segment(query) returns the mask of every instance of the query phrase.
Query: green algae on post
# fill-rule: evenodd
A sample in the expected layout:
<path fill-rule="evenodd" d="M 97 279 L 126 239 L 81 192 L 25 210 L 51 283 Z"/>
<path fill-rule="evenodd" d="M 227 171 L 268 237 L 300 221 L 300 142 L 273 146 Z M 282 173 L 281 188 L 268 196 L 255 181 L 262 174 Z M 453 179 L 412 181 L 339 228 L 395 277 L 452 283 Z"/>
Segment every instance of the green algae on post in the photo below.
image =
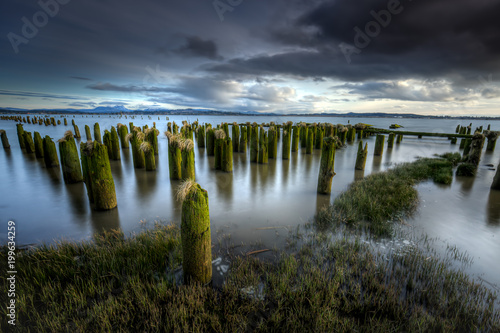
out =
<path fill-rule="evenodd" d="M 73 120 L 74 134 L 74 138 L 81 138 L 80 132 L 78 126 L 74 122 Z"/>
<path fill-rule="evenodd" d="M 356 161 L 355 165 L 355 169 L 358 170 L 364 170 L 365 168 L 368 153 L 367 142 L 363 150 L 363 143 L 361 140 L 359 143 Z"/>
<path fill-rule="evenodd" d="M 250 132 L 250 162 L 254 162 L 256 163 L 258 162 L 259 144 L 259 140 L 258 127 L 255 123 L 255 125 L 252 125 Z"/>
<path fill-rule="evenodd" d="M 385 136 L 380 134 L 376 136 L 375 148 L 374 153 L 375 156 L 380 156 L 383 154 L 384 146 Z"/>
<path fill-rule="evenodd" d="M 160 131 L 153 127 L 154 128 L 149 128 L 144 131 L 145 135 L 145 140 L 149 142 L 151 145 L 152 146 L 154 155 L 158 155 L 158 139 L 157 137 Z"/>
<path fill-rule="evenodd" d="M 43 138 L 43 144 L 44 158 L 45 166 L 48 168 L 55 167 L 59 166 L 59 161 L 55 144 L 49 136 L 48 135 Z"/>
<path fill-rule="evenodd" d="M 291 133 L 288 127 L 287 129 L 284 129 L 283 134 L 282 154 L 282 159 L 284 160 L 288 160 L 290 157 L 290 151 Z"/>
<path fill-rule="evenodd" d="M 491 187 L 491 189 L 496 190 L 500 190 L 500 162 L 497 167 L 496 173 L 493 180 Z"/>
<path fill-rule="evenodd" d="M 486 151 L 494 151 L 499 134 L 499 132 L 487 130 L 484 133 L 484 134 L 488 140 L 487 142 L 487 146 Z"/>
<path fill-rule="evenodd" d="M 321 194 L 330 194 L 331 192 L 332 181 L 335 174 L 334 170 L 335 154 L 336 144 L 337 140 L 332 137 L 326 137 L 323 141 L 323 147 L 321 153 L 320 168 L 318 178 L 317 192 Z"/>
<path fill-rule="evenodd" d="M 75 140 L 71 131 L 66 131 L 63 138 L 59 140 L 58 139 L 60 156 L 61 165 L 63 176 L 65 183 L 69 184 L 76 183 L 83 181 L 83 179 L 78 152 Z"/>
<path fill-rule="evenodd" d="M 90 127 L 87 125 L 85 125 L 85 129 L 86 137 L 87 141 L 92 141 L 92 137 Z"/>
<path fill-rule="evenodd" d="M 477 166 L 479 165 L 482 149 L 484 145 L 485 137 L 484 135 L 477 132 L 475 133 L 473 137 L 469 146 L 469 150 L 467 154 L 464 159 L 464 162 L 473 164 Z"/>
<path fill-rule="evenodd" d="M 232 136 L 233 152 L 239 152 L 240 134 L 240 129 L 238 123 L 234 122 L 232 126 Z"/>
<path fill-rule="evenodd" d="M 156 169 L 156 164 L 154 151 L 153 147 L 150 142 L 146 141 L 142 141 L 140 145 L 140 150 L 144 153 L 145 159 L 145 165 L 146 171 L 155 171 Z"/>
<path fill-rule="evenodd" d="M 96 141 L 102 144 L 102 139 L 100 130 L 100 126 L 99 123 L 95 123 L 94 126 L 94 135 L 95 141 Z"/>
<path fill-rule="evenodd" d="M 260 129 L 259 140 L 258 163 L 263 164 L 267 164 L 268 162 L 268 137 L 267 133 L 261 125 Z"/>
<path fill-rule="evenodd" d="M 195 164 L 194 145 L 193 140 L 187 139 L 182 141 L 180 145 L 181 153 L 181 176 L 183 180 L 190 179 L 194 181 L 195 179 Z"/>
<path fill-rule="evenodd" d="M 323 145 L 324 134 L 324 130 L 323 126 L 319 126 L 317 129 L 316 133 L 315 144 L 315 149 L 317 149 L 321 150 Z"/>
<path fill-rule="evenodd" d="M 203 126 L 199 126 L 197 129 L 197 143 L 199 148 L 205 148 L 205 127 Z"/>
<path fill-rule="evenodd" d="M 169 167 L 169 171 L 170 179 L 174 180 L 178 180 L 182 179 L 182 174 L 181 167 L 182 157 L 180 147 L 180 140 L 179 136 L 167 131 L 166 134 L 168 138 L 168 147 Z"/>
<path fill-rule="evenodd" d="M 24 149 L 25 147 L 24 131 L 23 126 L 22 124 L 16 124 L 17 130 L 18 139 L 21 149 Z"/>
<path fill-rule="evenodd" d="M 207 156 L 214 156 L 215 154 L 215 130 L 210 127 L 206 129 L 206 140 Z"/>
<path fill-rule="evenodd" d="M 391 132 L 389 135 L 388 140 L 388 149 L 392 149 L 394 145 L 395 138 L 395 134 Z"/>
<path fill-rule="evenodd" d="M 111 129 L 111 149 L 112 153 L 110 155 L 113 160 L 120 160 L 121 156 L 120 151 L 120 145 L 119 141 L 118 134 L 114 126 L 112 126 Z"/>
<path fill-rule="evenodd" d="M 116 195 L 114 181 L 112 176 L 111 169 L 106 146 L 96 141 L 93 142 L 89 141 L 85 143 L 81 143 L 82 169 L 88 174 L 84 177 L 87 187 L 87 189 L 92 191 L 92 196 L 89 195 L 89 201 L 91 196 L 95 205 L 95 210 L 109 210 L 115 208 L 117 205 Z M 87 165 L 83 166 L 84 162 Z"/>
<path fill-rule="evenodd" d="M 239 152 L 244 153 L 248 152 L 247 151 L 247 126 L 243 125 L 242 125 L 240 129 L 241 133 L 240 135 Z"/>
<path fill-rule="evenodd" d="M 24 131 L 23 134 L 25 144 L 26 152 L 26 153 L 31 154 L 35 153 L 35 148 L 31 132 Z"/>
<path fill-rule="evenodd" d="M 127 140 L 128 128 L 124 124 L 118 123 L 117 125 L 118 133 L 120 137 L 121 144 L 121 148 L 124 149 L 129 148 L 129 141 Z"/>
<path fill-rule="evenodd" d="M 217 129 L 214 134 L 215 138 L 214 153 L 215 158 L 214 161 L 214 168 L 217 170 L 222 170 L 222 157 L 224 145 L 224 139 L 226 138 L 226 134 L 224 130 L 220 129 Z"/>
<path fill-rule="evenodd" d="M 3 148 L 6 149 L 10 149 L 10 143 L 9 143 L 7 135 L 5 130 L 0 130 L 0 134 Z M 35 137 L 36 139 L 36 134 Z M 36 131 L 35 133 L 37 133 Z"/>
<path fill-rule="evenodd" d="M 306 154 L 312 154 L 313 150 L 314 138 L 314 128 L 313 126 L 309 126 L 308 125 L 307 130 L 306 141 L 307 139 L 306 146 Z"/>
<path fill-rule="evenodd" d="M 190 179 L 183 182 L 179 187 L 177 196 L 182 202 L 181 229 L 181 235 L 182 253 L 183 259 L 182 264 L 185 284 L 196 283 L 207 284 L 211 282 L 212 278 L 212 255 L 210 222 L 208 198 L 207 190 L 202 189 L 200 185 Z"/>
<path fill-rule="evenodd" d="M 230 137 L 226 137 L 223 141 L 222 153 L 221 170 L 229 173 L 233 171 L 233 148 L 232 141 Z"/>
<path fill-rule="evenodd" d="M 302 129 L 298 126 L 293 126 L 292 129 L 293 127 L 291 150 L 293 152 L 297 152 L 299 148 L 300 129 Z"/>
<path fill-rule="evenodd" d="M 140 129 L 139 127 L 134 127 L 131 133 L 127 134 L 127 138 L 130 142 L 132 147 L 132 154 L 134 166 L 136 168 L 145 168 L 145 159 L 144 152 L 140 148 L 140 144 L 144 141 L 145 137 L 144 133 Z"/>

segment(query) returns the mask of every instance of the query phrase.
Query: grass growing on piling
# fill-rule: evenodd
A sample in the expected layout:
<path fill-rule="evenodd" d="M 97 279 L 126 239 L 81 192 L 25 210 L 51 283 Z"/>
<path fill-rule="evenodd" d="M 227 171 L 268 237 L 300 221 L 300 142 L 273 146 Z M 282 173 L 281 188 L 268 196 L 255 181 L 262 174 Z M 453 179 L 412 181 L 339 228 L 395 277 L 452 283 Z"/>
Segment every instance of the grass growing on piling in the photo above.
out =
<path fill-rule="evenodd" d="M 393 222 L 398 216 L 411 215 L 416 209 L 418 202 L 418 193 L 414 186 L 419 182 L 429 179 L 442 184 L 451 184 L 453 177 L 452 168 L 460 160 L 460 154 L 445 154 L 438 158 L 423 158 L 411 163 L 403 163 L 388 171 L 370 175 L 360 181 L 352 183 L 347 190 L 337 197 L 332 206 L 318 214 L 315 222 L 322 228 L 332 225 L 345 224 L 362 226 L 366 225 L 369 231 L 378 236 L 390 235 Z"/>

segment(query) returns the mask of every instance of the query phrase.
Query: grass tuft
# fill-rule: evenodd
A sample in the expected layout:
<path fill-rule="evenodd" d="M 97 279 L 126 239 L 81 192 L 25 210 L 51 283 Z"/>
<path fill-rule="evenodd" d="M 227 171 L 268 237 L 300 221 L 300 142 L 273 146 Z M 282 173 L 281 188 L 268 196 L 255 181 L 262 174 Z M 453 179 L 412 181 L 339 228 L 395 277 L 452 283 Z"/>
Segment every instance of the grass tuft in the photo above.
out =
<path fill-rule="evenodd" d="M 192 187 L 196 185 L 196 182 L 193 180 L 189 178 L 185 180 L 178 186 L 176 196 L 177 200 L 183 202 L 190 191 Z"/>

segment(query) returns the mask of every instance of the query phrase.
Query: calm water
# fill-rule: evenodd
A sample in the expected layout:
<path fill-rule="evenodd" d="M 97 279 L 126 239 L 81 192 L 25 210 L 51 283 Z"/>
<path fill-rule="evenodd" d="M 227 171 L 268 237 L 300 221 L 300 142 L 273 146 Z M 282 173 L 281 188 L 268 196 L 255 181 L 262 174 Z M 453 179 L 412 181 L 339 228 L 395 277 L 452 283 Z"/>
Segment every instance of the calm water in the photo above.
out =
<path fill-rule="evenodd" d="M 260 123 L 293 121 L 347 123 L 348 118 L 321 117 L 170 116 L 167 121 L 165 116 L 137 117 L 133 119 L 104 116 L 75 116 L 75 120 L 83 137 L 85 124 L 90 125 L 93 135 L 93 124 L 98 120 L 102 132 L 120 122 L 127 125 L 132 120 L 136 126 L 151 125 L 155 121 L 160 133 L 157 172 L 149 172 L 133 168 L 131 151 L 122 149 L 122 161 L 111 161 L 119 208 L 106 212 L 94 212 L 89 205 L 84 184 L 65 185 L 59 169 L 49 170 L 33 155 L 21 153 L 16 134 L 15 122 L 0 120 L 0 129 L 6 130 L 11 146 L 11 151 L 0 149 L 0 184 L 1 188 L 0 221 L 16 220 L 16 236 L 18 245 L 49 243 L 56 239 L 76 240 L 89 239 L 93 233 L 112 228 L 122 228 L 126 234 L 150 227 L 156 220 L 180 222 L 180 204 L 173 195 L 179 182 L 169 180 L 166 129 L 168 120 L 179 124 L 184 120 L 213 124 L 251 121 Z M 249 154 L 234 153 L 234 173 L 228 174 L 213 170 L 213 157 L 207 157 L 205 149 L 195 148 L 196 181 L 208 191 L 213 238 L 222 233 L 230 234 L 232 243 L 262 243 L 263 247 L 281 246 L 286 231 L 310 220 L 319 208 L 329 203 L 353 181 L 363 177 L 363 173 L 354 171 L 357 142 L 337 151 L 331 196 L 317 195 L 316 189 L 321 151 L 315 150 L 313 155 L 306 155 L 304 151 L 291 154 L 291 160 L 281 160 L 281 140 L 276 161 L 270 158 L 268 166 L 249 163 Z M 497 264 L 497 256 L 500 252 L 500 191 L 489 191 L 494 173 L 486 164 L 498 165 L 500 158 L 500 147 L 493 153 L 483 155 L 476 178 L 455 178 L 451 186 L 438 186 L 429 181 L 418 186 L 421 202 L 418 213 L 409 223 L 415 228 L 468 252 L 474 259 L 474 272 L 480 273 L 485 280 L 500 285 L 500 269 Z M 386 149 L 382 158 L 373 158 L 374 137 L 367 138 L 369 153 L 364 175 L 389 169 L 394 163 L 413 161 L 418 156 L 431 156 L 436 153 L 460 151 L 458 145 L 452 145 L 445 139 L 420 139 L 407 137 L 391 151 Z M 363 122 L 387 129 L 391 123 L 401 124 L 408 130 L 444 133 L 454 133 L 457 124 L 468 125 L 471 121 L 423 119 L 359 118 L 349 119 L 351 123 Z M 24 124 L 25 130 L 51 136 L 55 140 L 61 138 L 66 130 L 73 130 L 72 125 L 46 126 Z M 490 123 L 493 129 L 500 129 L 500 121 L 474 121 L 473 128 Z M 6 231 L 0 230 L 2 242 L 6 239 Z"/>

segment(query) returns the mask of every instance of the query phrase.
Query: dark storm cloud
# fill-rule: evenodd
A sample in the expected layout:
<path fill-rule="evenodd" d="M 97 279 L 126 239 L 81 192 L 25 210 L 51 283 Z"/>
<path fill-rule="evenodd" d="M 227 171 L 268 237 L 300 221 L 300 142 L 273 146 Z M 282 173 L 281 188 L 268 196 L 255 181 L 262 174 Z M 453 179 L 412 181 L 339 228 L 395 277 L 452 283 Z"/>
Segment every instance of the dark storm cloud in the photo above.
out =
<path fill-rule="evenodd" d="M 34 92 L 18 91 L 6 90 L 0 89 L 0 95 L 13 96 L 34 97 L 40 98 L 61 99 L 76 100 L 87 99 L 81 97 L 73 96 L 61 95 L 57 94 L 41 93 Z"/>
<path fill-rule="evenodd" d="M 313 78 L 318 77 L 328 77 L 354 82 L 383 79 L 434 78 L 456 75 L 469 84 L 477 84 L 477 75 L 498 72 L 500 65 L 500 44 L 497 39 L 500 34 L 500 21 L 497 16 L 500 11 L 500 1 L 442 0 L 437 1 L 423 0 L 418 1 L 374 0 L 354 1 L 344 0 L 323 2 L 286 24 L 281 23 L 267 27 L 270 40 L 292 48 L 292 50 L 243 58 L 234 58 L 223 64 L 210 65 L 206 70 L 229 74 L 267 75 L 280 74 Z M 351 63 L 346 62 L 345 51 L 340 48 L 341 44 L 357 47 L 359 53 L 350 53 Z M 369 25 L 371 37 L 365 31 L 368 22 L 377 22 L 380 29 L 374 37 L 373 24 Z M 392 8 L 398 14 L 389 14 L 388 5 Z M 362 31 L 357 37 L 356 27 Z"/>
<path fill-rule="evenodd" d="M 74 76 L 70 76 L 70 78 L 77 80 L 88 81 L 92 81 L 92 79 L 83 77 Z"/>
<path fill-rule="evenodd" d="M 183 45 L 173 49 L 169 49 L 165 47 L 160 48 L 159 52 L 167 55 L 174 54 L 179 56 L 190 57 L 197 57 L 204 58 L 212 60 L 223 60 L 223 57 L 218 53 L 218 49 L 216 43 L 211 40 L 205 40 L 197 36 L 189 36 L 185 38 Z"/>

